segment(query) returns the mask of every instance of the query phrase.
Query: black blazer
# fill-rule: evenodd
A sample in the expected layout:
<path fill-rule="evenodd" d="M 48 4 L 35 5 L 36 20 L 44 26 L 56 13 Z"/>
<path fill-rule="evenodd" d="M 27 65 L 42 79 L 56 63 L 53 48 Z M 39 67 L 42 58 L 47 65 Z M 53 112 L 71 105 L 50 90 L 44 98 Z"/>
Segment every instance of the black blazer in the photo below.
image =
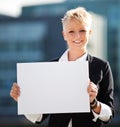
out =
<path fill-rule="evenodd" d="M 97 99 L 101 102 L 107 104 L 112 110 L 113 112 L 113 79 L 111 69 L 108 62 L 92 56 L 88 54 L 87 59 L 89 62 L 89 77 L 92 82 L 96 84 L 99 90 L 98 91 Z M 48 114 L 44 115 L 43 113 L 43 117 L 42 121 L 48 117 L 49 115 L 48 126 L 49 127 L 68 127 L 69 122 L 72 118 L 72 127 L 100 127 L 102 122 L 104 122 L 99 119 L 95 122 L 92 121 L 92 120 L 94 117 L 92 112 L 88 113 L 70 113 L 52 114 Z M 51 61 L 57 61 L 60 59 L 55 59 Z"/>

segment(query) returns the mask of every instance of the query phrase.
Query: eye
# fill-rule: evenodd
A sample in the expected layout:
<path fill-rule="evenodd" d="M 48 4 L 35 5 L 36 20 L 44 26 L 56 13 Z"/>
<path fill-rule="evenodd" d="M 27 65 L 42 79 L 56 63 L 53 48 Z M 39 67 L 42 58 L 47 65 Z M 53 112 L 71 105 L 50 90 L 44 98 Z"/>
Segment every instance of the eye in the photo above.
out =
<path fill-rule="evenodd" d="M 69 33 L 73 33 L 75 32 L 71 30 L 70 32 L 69 30 Z"/>
<path fill-rule="evenodd" d="M 85 30 L 80 30 L 80 32 L 85 33 L 87 31 Z"/>

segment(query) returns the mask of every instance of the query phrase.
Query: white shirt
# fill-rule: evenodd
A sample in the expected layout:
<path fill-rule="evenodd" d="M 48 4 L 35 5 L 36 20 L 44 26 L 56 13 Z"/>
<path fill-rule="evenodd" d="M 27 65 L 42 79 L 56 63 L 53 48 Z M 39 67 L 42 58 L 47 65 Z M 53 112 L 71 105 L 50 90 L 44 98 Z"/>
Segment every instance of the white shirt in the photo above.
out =
<path fill-rule="evenodd" d="M 112 115 L 112 112 L 109 106 L 100 102 L 101 104 L 101 109 L 100 114 L 97 114 L 93 111 L 92 110 L 94 117 L 93 121 L 94 121 L 95 123 L 98 118 L 103 121 L 108 121 Z M 26 118 L 32 122 L 35 123 L 36 121 L 40 122 L 42 118 L 42 114 L 36 114 L 32 115 L 34 114 L 28 114 L 30 115 L 25 114 Z M 62 61 L 67 62 L 68 62 L 68 50 L 66 50 L 64 54 L 63 54 L 59 60 L 59 62 L 64 62 Z M 79 58 L 75 61 L 79 61 L 78 62 L 82 60 L 86 60 L 87 56 L 87 53 L 86 53 L 81 57 Z"/>

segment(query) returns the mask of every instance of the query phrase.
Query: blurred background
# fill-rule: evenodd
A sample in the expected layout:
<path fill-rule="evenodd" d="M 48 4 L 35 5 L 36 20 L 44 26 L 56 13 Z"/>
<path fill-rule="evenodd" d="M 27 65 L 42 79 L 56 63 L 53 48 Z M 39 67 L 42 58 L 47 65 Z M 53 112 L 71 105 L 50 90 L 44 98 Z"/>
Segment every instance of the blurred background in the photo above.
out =
<path fill-rule="evenodd" d="M 26 120 L 24 116 L 17 116 L 17 103 L 11 99 L 9 93 L 12 86 L 12 83 L 17 81 L 16 72 L 16 63 L 21 62 L 37 62 L 48 61 L 55 57 L 59 57 L 65 51 L 67 47 L 64 41 L 61 33 L 62 29 L 61 19 L 66 11 L 69 9 L 79 7 L 77 6 L 82 6 L 92 13 L 94 21 L 93 24 L 93 31 L 92 36 L 88 45 L 88 49 L 90 53 L 100 58 L 107 59 L 110 63 L 112 69 L 115 85 L 115 98 L 114 102 L 115 106 L 115 116 L 113 120 L 107 125 L 103 125 L 103 127 L 120 127 L 120 97 L 119 99 L 120 93 L 120 0 L 42 0 L 18 0 L 20 1 L 14 0 L 1 0 L 0 3 L 0 127 L 34 127 L 38 126 L 33 124 L 27 120 Z M 47 121 L 43 123 L 38 127 L 45 127 Z"/>

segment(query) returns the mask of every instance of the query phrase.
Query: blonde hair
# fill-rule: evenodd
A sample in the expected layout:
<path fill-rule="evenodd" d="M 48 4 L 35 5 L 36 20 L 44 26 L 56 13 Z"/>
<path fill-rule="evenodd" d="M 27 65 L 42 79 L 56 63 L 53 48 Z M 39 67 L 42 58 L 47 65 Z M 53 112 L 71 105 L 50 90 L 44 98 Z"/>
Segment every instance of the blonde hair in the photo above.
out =
<path fill-rule="evenodd" d="M 78 7 L 74 9 L 72 9 L 67 11 L 64 16 L 61 20 L 62 20 L 63 28 L 64 30 L 65 24 L 66 22 L 72 19 L 76 20 L 83 24 L 88 25 L 90 28 L 92 24 L 92 16 L 89 12 L 88 13 L 84 7 Z"/>

